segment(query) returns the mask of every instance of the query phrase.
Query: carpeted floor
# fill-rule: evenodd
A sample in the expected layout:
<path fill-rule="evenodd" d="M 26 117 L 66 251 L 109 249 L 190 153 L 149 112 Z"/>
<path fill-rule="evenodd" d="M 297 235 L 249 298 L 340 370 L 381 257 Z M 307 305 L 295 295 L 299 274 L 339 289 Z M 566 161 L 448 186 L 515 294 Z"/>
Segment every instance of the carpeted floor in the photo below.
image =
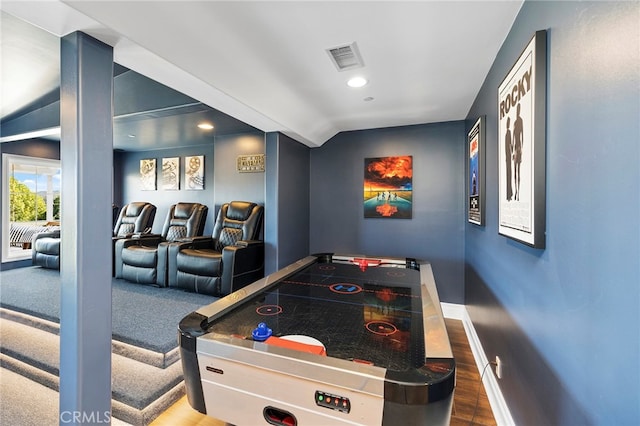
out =
<path fill-rule="evenodd" d="M 114 278 L 112 282 L 112 328 L 113 339 L 125 343 L 157 352 L 166 353 L 177 346 L 177 326 L 182 318 L 193 311 L 218 299 L 217 298 L 169 288 L 160 288 L 132 283 Z M 24 313 L 54 322 L 59 324 L 60 312 L 60 275 L 58 271 L 36 267 L 27 267 L 0 272 L 0 307 Z"/>
<path fill-rule="evenodd" d="M 184 388 L 177 344 L 177 328 L 180 320 L 189 313 L 216 300 L 217 298 L 174 290 L 140 285 L 121 280 L 112 279 L 113 343 L 112 366 L 112 416 L 132 425 L 147 425 L 160 413 L 184 394 Z M 50 407 L 46 403 L 33 413 L 28 409 L 29 401 L 45 398 L 50 402 L 52 391 L 57 402 L 59 366 L 59 332 L 60 276 L 58 271 L 34 267 L 28 267 L 0 272 L 0 379 L 3 395 L 0 404 L 0 424 L 49 424 L 48 419 L 55 419 L 52 424 L 57 424 L 57 405 Z M 26 393 L 14 386 L 24 386 L 37 394 Z M 6 402 L 13 401 L 9 407 Z"/>

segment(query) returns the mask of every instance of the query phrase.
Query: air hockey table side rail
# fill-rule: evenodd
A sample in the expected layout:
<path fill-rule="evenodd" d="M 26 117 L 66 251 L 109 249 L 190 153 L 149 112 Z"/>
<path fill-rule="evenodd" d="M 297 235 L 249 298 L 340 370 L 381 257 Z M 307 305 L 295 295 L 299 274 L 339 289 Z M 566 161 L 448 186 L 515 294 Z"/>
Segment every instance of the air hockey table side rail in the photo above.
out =
<path fill-rule="evenodd" d="M 264 424 L 397 424 L 400 420 L 406 424 L 449 424 L 455 385 L 455 365 L 430 264 L 424 261 L 400 258 L 375 258 L 359 255 L 341 255 L 324 253 L 304 258 L 258 281 L 188 315 L 181 322 L 179 328 L 180 347 L 187 397 L 191 406 L 201 413 L 239 424 L 256 419 L 237 420 L 225 418 L 229 413 L 220 413 L 222 405 L 237 405 L 229 398 L 242 398 L 264 385 L 266 379 L 259 379 L 280 372 L 279 383 L 312 388 L 322 382 L 327 395 L 348 395 L 340 401 L 349 402 L 350 416 L 338 412 L 332 417 L 321 411 L 318 415 L 293 403 L 284 405 L 279 399 L 268 399 L 264 412 Z M 389 371 L 373 365 L 356 365 L 351 361 L 302 353 L 291 356 L 291 350 L 269 346 L 259 342 L 218 335 L 210 330 L 214 323 L 244 301 L 314 264 L 324 262 L 358 265 L 363 272 L 368 268 L 404 268 L 418 270 L 420 276 L 422 315 L 424 335 L 424 366 L 406 371 Z M 249 378 L 245 373 L 247 389 L 240 394 L 226 392 L 227 384 L 211 382 L 207 377 L 213 375 L 222 378 L 226 370 L 228 378 L 237 367 L 257 373 L 256 379 Z M 293 399 L 300 398 L 303 392 L 293 392 Z M 266 403 L 248 398 L 245 403 Z M 212 402 L 211 392 L 216 394 L 216 404 Z M 345 388 L 353 388 L 355 393 L 344 392 Z M 267 409 L 276 410 L 271 415 Z M 361 404 L 350 403 L 351 399 Z M 268 392 L 268 387 L 261 392 Z"/>

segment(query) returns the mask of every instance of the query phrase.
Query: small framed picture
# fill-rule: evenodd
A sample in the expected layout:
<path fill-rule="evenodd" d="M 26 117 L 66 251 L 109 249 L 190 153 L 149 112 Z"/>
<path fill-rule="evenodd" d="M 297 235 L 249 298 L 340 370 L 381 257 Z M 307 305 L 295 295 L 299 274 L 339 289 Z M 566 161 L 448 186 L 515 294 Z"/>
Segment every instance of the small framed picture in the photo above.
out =
<path fill-rule="evenodd" d="M 185 177 L 184 181 L 186 190 L 204 190 L 204 155 L 198 156 L 185 156 Z"/>
<path fill-rule="evenodd" d="M 141 159 L 140 162 L 140 186 L 141 190 L 156 190 L 156 159 Z"/>
<path fill-rule="evenodd" d="M 180 175 L 179 174 L 180 168 L 179 157 L 173 157 L 169 158 L 162 158 L 162 190 L 179 190 Z"/>
<path fill-rule="evenodd" d="M 484 117 L 480 117 L 475 123 L 468 134 L 469 159 L 468 180 L 468 222 L 482 226 L 484 225 L 485 196 L 484 185 L 484 178 L 485 174 L 484 167 Z"/>
<path fill-rule="evenodd" d="M 253 154 L 251 155 L 239 155 L 237 158 L 237 171 L 241 173 L 261 173 L 265 172 L 265 154 Z"/>

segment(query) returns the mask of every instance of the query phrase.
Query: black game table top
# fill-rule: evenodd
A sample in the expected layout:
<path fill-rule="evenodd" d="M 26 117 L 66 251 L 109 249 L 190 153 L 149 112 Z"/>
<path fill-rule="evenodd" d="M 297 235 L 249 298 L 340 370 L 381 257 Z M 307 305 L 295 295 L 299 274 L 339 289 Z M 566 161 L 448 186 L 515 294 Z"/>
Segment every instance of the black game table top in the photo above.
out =
<path fill-rule="evenodd" d="M 421 367 L 425 361 L 424 332 L 423 328 L 420 277 L 419 271 L 405 268 L 371 267 L 365 269 L 353 264 L 331 263 L 315 263 L 278 282 L 244 301 L 211 323 L 208 332 L 251 339 L 252 333 L 259 323 L 265 323 L 275 336 L 302 335 L 317 339 L 326 347 L 326 356 L 370 364 L 396 371 L 401 371 Z"/>

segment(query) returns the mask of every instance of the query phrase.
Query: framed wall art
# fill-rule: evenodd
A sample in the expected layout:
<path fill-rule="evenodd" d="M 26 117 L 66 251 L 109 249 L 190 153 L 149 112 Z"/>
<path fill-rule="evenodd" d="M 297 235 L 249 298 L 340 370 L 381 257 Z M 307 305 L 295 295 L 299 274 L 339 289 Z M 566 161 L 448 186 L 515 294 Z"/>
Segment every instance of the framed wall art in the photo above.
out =
<path fill-rule="evenodd" d="M 173 157 L 169 158 L 162 158 L 162 190 L 179 190 L 179 185 L 180 177 L 179 172 L 180 166 L 179 157 Z"/>
<path fill-rule="evenodd" d="M 201 156 L 185 156 L 185 190 L 204 190 L 204 156 L 200 155 Z"/>
<path fill-rule="evenodd" d="M 484 226 L 485 197 L 485 158 L 485 149 L 484 136 L 485 118 L 480 116 L 468 133 L 469 158 L 468 181 L 468 221 L 474 224 Z"/>
<path fill-rule="evenodd" d="M 364 218 L 371 218 L 412 219 L 412 156 L 395 156 L 392 157 L 366 158 L 364 164 Z"/>
<path fill-rule="evenodd" d="M 506 236 L 535 248 L 544 248 L 546 220 L 545 215 L 545 149 L 546 67 L 546 31 L 537 31 L 498 88 L 498 127 L 499 211 L 499 234 Z"/>
<path fill-rule="evenodd" d="M 140 162 L 140 190 L 156 190 L 156 159 L 141 159 Z"/>
<path fill-rule="evenodd" d="M 265 172 L 265 154 L 253 154 L 251 155 L 241 155 L 237 156 L 237 171 L 241 173 L 260 173 Z"/>

